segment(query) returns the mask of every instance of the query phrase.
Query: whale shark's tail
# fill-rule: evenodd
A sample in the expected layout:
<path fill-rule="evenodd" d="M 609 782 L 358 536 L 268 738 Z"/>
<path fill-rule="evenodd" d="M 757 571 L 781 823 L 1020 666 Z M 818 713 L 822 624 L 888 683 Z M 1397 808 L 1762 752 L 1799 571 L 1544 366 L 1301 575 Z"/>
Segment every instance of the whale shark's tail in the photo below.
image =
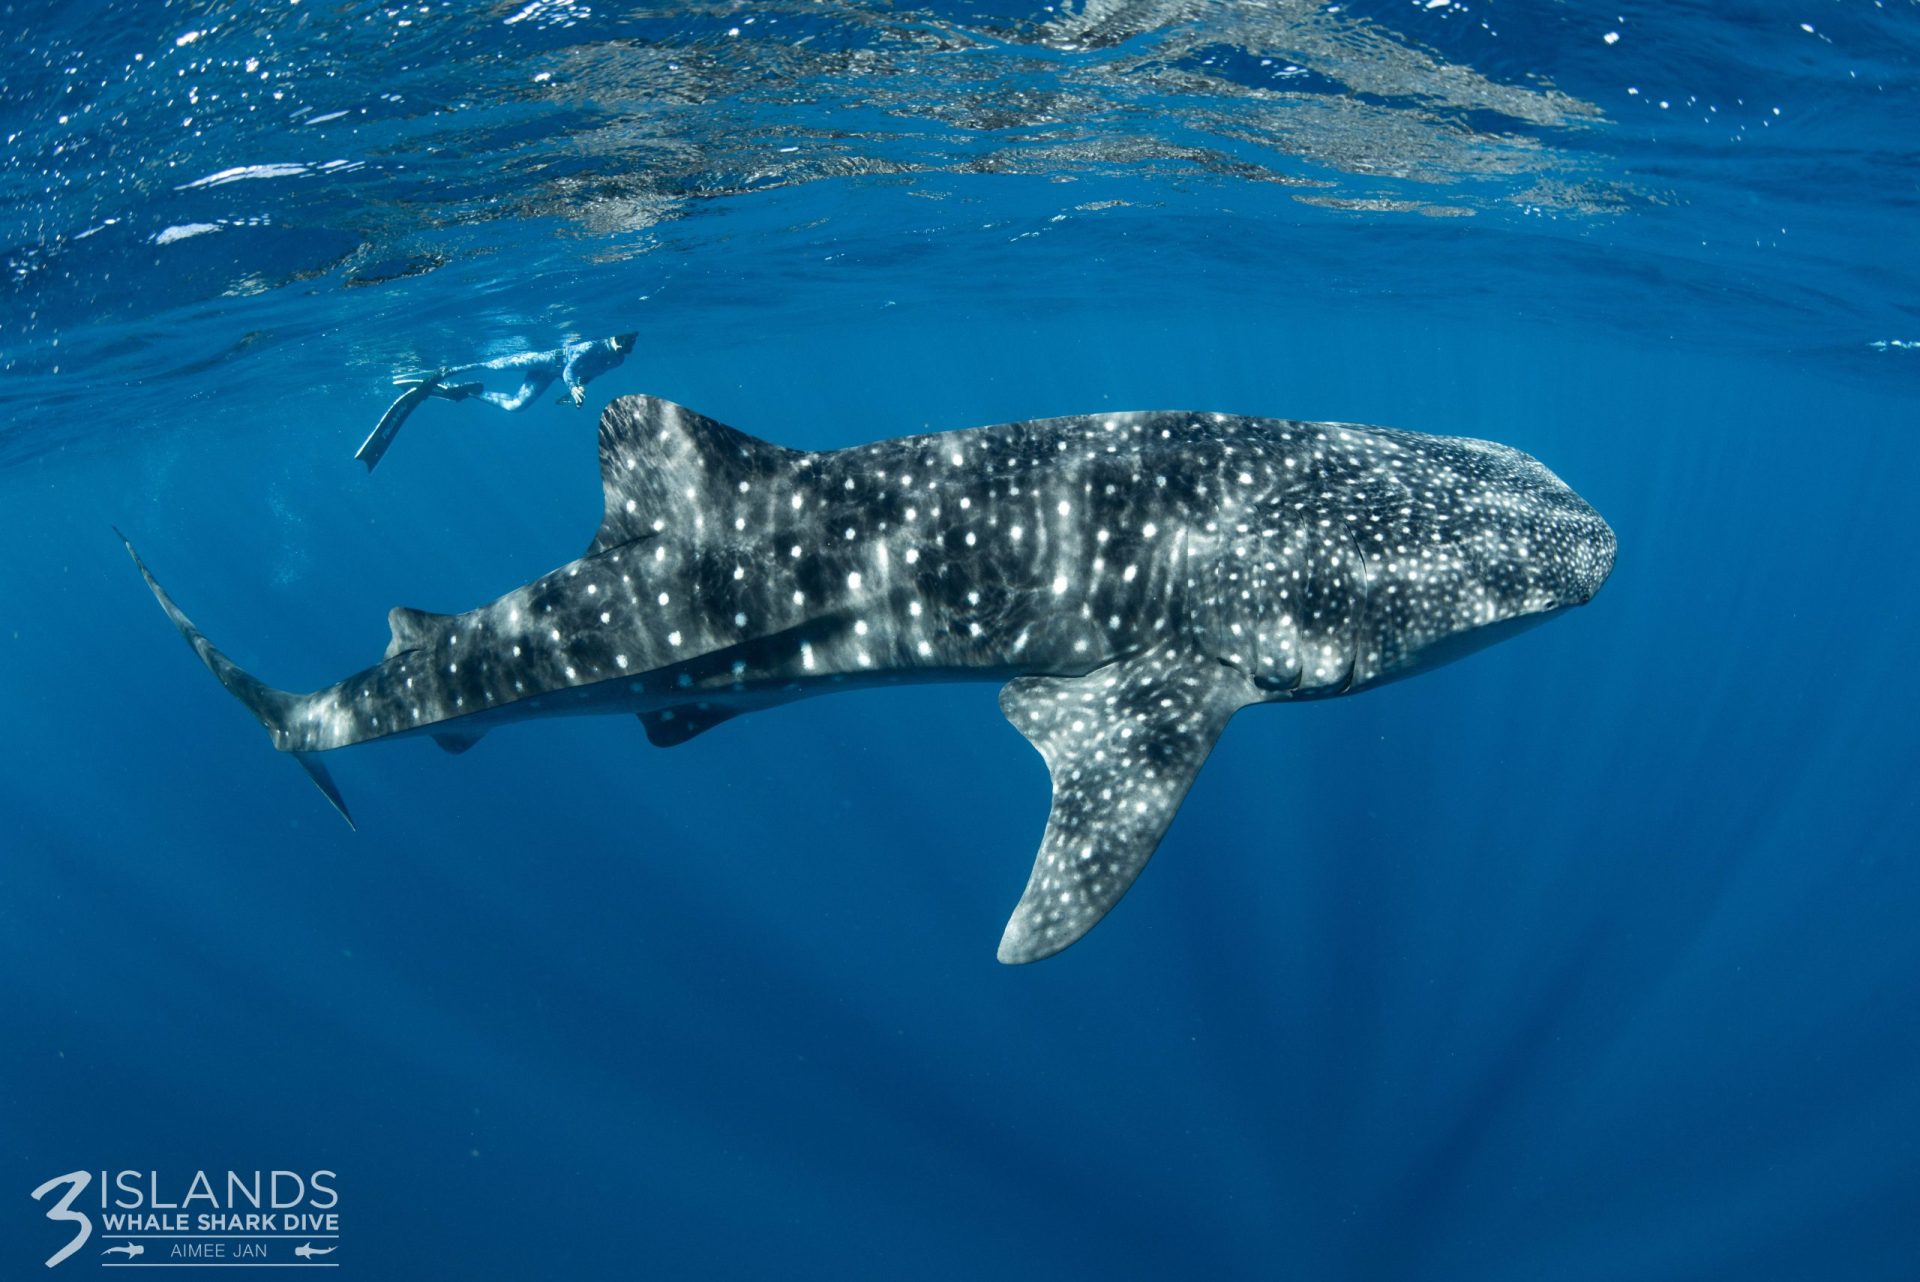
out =
<path fill-rule="evenodd" d="M 183 637 L 223 686 L 250 710 L 278 744 L 285 740 L 290 711 L 302 696 L 268 686 L 239 667 L 209 641 L 168 596 L 122 531 L 114 530 L 164 611 Z M 291 753 L 352 829 L 354 822 L 343 799 L 325 766 L 310 752 L 295 751 Z"/>

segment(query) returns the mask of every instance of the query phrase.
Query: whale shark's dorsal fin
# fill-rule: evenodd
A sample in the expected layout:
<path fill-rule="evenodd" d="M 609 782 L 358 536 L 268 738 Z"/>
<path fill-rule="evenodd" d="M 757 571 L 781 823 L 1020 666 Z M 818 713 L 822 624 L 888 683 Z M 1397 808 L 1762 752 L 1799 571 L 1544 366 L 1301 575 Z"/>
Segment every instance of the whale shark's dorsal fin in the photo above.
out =
<path fill-rule="evenodd" d="M 1218 736 L 1234 712 L 1257 696 L 1241 675 L 1213 661 L 1160 647 L 1123 659 L 1079 677 L 1021 676 L 1004 687 L 999 700 L 1003 712 L 1043 755 L 1053 780 L 1053 799 L 1046 831 L 1025 891 L 1005 929 L 997 957 L 1007 964 L 1025 963 L 1051 956 L 1080 938 L 1121 898 L 1151 856 Z"/>
<path fill-rule="evenodd" d="M 650 396 L 627 396 L 615 399 L 602 414 L 599 431 L 600 463 L 605 501 L 604 519 L 588 552 L 593 555 L 664 531 L 671 524 L 685 520 L 697 529 L 705 520 L 709 496 L 724 487 L 748 494 L 756 484 L 790 469 L 803 453 L 763 441 L 669 401 Z"/>

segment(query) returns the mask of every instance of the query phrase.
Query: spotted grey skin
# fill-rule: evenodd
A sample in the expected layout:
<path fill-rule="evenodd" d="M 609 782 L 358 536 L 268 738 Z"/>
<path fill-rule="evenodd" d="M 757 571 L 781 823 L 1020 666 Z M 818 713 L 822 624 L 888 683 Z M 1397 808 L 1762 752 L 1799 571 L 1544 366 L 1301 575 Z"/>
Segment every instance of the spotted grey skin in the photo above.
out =
<path fill-rule="evenodd" d="M 1351 693 L 1423 669 L 1591 598 L 1610 572 L 1616 543 L 1603 519 L 1535 459 L 1502 445 L 1368 427 L 1183 412 L 1137 412 L 1028 421 L 808 454 L 766 443 L 656 397 L 625 397 L 606 408 L 599 430 L 606 516 L 586 555 L 482 607 L 454 617 L 396 608 L 387 655 L 376 665 L 307 696 L 272 690 L 229 663 L 145 575 L 166 610 L 203 660 L 347 813 L 316 753 L 374 739 L 425 733 L 458 752 L 499 723 L 542 715 L 637 713 L 654 744 L 675 745 L 743 712 L 858 684 L 939 680 L 1002 680 L 1001 709 L 1041 752 L 1053 778 L 1053 806 L 1034 870 L 999 947 L 1003 962 L 1045 958 L 1081 937 L 1118 900 L 1148 860 L 1226 721 L 1242 706 Z"/>

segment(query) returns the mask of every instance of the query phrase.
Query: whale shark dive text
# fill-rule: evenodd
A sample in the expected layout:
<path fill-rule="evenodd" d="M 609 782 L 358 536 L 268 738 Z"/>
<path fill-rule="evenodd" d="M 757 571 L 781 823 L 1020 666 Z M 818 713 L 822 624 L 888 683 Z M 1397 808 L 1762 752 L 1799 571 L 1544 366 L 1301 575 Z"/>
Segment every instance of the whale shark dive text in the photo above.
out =
<path fill-rule="evenodd" d="M 1615 535 L 1592 508 L 1531 456 L 1495 443 L 1360 426 L 1165 410 L 1063 417 L 892 439 L 824 453 L 783 449 L 656 397 L 625 396 L 606 408 L 598 430 L 605 517 L 583 557 L 462 615 L 393 609 L 390 644 L 379 663 L 309 695 L 273 690 L 240 669 L 205 639 L 134 556 L 164 610 L 214 674 L 301 763 L 344 817 L 348 810 L 318 754 L 375 739 L 426 734 L 456 753 L 506 721 L 585 712 L 637 715 L 654 745 L 678 745 L 740 714 L 835 690 L 903 681 L 999 681 L 1001 710 L 1042 754 L 1053 778 L 1052 808 L 1030 879 L 999 944 L 1002 962 L 1033 962 L 1074 943 L 1116 903 L 1146 864 L 1227 720 L 1241 707 L 1349 694 L 1432 667 L 1591 599 L 1613 568 Z"/>

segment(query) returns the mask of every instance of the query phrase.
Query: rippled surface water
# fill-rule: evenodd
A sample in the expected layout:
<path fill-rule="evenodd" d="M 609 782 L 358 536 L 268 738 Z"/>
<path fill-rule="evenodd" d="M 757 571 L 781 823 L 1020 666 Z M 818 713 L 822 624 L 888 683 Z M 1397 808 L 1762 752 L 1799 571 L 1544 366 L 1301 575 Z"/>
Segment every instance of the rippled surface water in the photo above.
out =
<path fill-rule="evenodd" d="M 1907 1013 L 1920 978 L 1910 540 L 1920 362 L 1920 9 L 1908 0 L 1717 4 L 1316 3 L 387 5 L 29 4 L 0 12 L 0 604 L 0 981 L 8 1049 L 0 1064 L 0 1276 L 32 1274 L 65 1236 L 30 1191 L 70 1170 L 338 1170 L 341 1270 L 365 1276 L 1909 1278 L 1920 1265 L 1920 1029 Z M 623 717 L 517 726 L 456 759 L 413 741 L 339 753 L 334 770 L 362 826 L 349 833 L 171 636 L 111 534 L 120 525 L 209 635 L 273 684 L 311 689 L 375 658 L 391 605 L 463 610 L 579 554 L 599 515 L 590 415 L 611 395 L 657 392 L 768 439 L 810 448 L 1051 413 L 1178 406 L 1480 434 L 1535 452 L 1610 518 L 1622 545 L 1614 580 L 1590 607 L 1452 668 L 1362 698 L 1238 717 L 1140 885 L 1085 942 L 1037 968 L 991 960 L 1045 818 L 1045 773 L 982 686 L 860 693 L 758 715 L 662 752 Z M 349 456 L 390 398 L 389 375 L 632 329 L 641 349 L 575 409 L 427 405 L 371 477 Z"/>
<path fill-rule="evenodd" d="M 233 359 L 267 374 L 285 360 L 319 377 L 463 346 L 477 295 L 492 326 L 615 328 L 640 293 L 675 279 L 675 321 L 730 325 L 739 311 L 874 291 L 911 263 L 917 286 L 1069 303 L 1113 284 L 1081 264 L 1121 256 L 1128 272 L 1184 280 L 1232 263 L 1238 297 L 1347 295 L 1445 306 L 1476 295 L 1539 311 L 1544 322 L 1598 324 L 1768 355 L 1817 348 L 1857 356 L 1870 342 L 1911 339 L 1914 256 L 1902 242 L 1914 210 L 1910 144 L 1897 124 L 1916 108 L 1911 4 L 1657 6 L 1604 11 L 1565 5 L 1140 2 L 1069 7 L 844 5 L 86 5 L 16 8 L 6 76 L 3 192 L 11 454 L 31 453 L 64 432 L 34 411 L 74 403 L 103 381 L 155 390 Z"/>

